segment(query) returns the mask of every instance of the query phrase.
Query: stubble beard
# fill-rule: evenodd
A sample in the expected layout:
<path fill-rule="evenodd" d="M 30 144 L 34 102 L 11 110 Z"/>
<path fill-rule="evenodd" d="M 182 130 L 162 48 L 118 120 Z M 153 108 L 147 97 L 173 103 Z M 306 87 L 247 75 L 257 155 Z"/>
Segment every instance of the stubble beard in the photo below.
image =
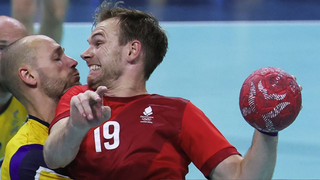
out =
<path fill-rule="evenodd" d="M 49 97 L 55 101 L 57 103 L 58 103 L 61 97 L 69 88 L 73 86 L 70 82 L 67 81 L 67 79 L 69 80 L 70 79 L 70 75 L 69 77 L 65 79 L 58 78 L 54 77 L 53 78 L 49 77 L 40 69 L 38 69 L 38 72 L 40 76 L 40 83 L 44 90 L 44 93 Z M 78 84 L 73 84 L 76 85 Z"/>
<path fill-rule="evenodd" d="M 91 89 L 95 90 L 100 86 L 105 86 L 110 89 L 113 88 L 113 82 L 120 78 L 122 76 L 123 72 L 124 71 L 122 66 L 121 65 L 121 58 L 119 57 L 117 58 L 108 64 L 103 67 L 108 67 L 101 69 L 101 74 L 97 77 L 93 79 L 92 76 L 90 79 L 88 76 L 87 81 L 88 85 Z M 120 54 L 119 55 L 120 57 Z"/>

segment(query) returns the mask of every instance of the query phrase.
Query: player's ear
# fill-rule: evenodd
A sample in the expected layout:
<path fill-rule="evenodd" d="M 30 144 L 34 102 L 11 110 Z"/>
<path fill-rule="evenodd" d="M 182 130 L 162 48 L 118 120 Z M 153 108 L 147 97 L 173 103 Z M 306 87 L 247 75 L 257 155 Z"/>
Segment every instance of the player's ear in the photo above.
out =
<path fill-rule="evenodd" d="M 141 45 L 140 41 L 136 40 L 134 40 L 129 43 L 128 44 L 128 52 L 127 57 L 128 55 L 128 61 L 132 62 L 133 61 L 139 56 L 141 49 Z"/>
<path fill-rule="evenodd" d="M 34 86 L 35 85 L 37 84 L 36 80 L 34 76 L 31 72 L 29 68 L 27 67 L 20 67 L 19 70 L 19 75 L 22 81 L 27 84 L 30 85 Z"/>

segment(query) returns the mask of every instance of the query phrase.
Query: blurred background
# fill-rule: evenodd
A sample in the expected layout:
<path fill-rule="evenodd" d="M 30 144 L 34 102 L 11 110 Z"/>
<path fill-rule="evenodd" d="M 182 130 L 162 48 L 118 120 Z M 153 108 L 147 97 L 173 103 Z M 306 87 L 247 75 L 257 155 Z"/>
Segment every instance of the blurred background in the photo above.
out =
<path fill-rule="evenodd" d="M 278 159 L 273 179 L 320 179 L 320 119 L 318 113 L 319 109 L 320 89 L 319 81 L 320 77 L 320 0 L 124 0 L 126 6 L 135 8 L 151 13 L 159 19 L 162 26 L 167 32 L 169 40 L 169 49 L 164 61 L 154 72 L 147 84 L 149 93 L 155 93 L 170 96 L 176 96 L 189 99 L 203 111 L 226 137 L 244 156 L 250 146 L 254 129 L 245 122 L 240 112 L 238 102 L 240 89 L 244 80 L 254 71 L 263 67 L 271 66 L 280 68 L 297 77 L 297 81 L 303 88 L 302 94 L 303 108 L 296 120 L 293 124 L 279 133 Z M 88 68 L 79 55 L 88 48 L 87 39 L 92 29 L 93 14 L 96 8 L 100 4 L 101 0 L 71 0 L 68 9 L 63 27 L 63 38 L 61 44 L 66 48 L 66 54 L 76 59 L 79 63 L 78 68 L 81 74 L 81 82 L 85 85 Z M 186 179 L 206 179 L 192 163 Z M 0 14 L 10 16 L 11 10 L 9 0 L 0 0 Z M 41 14 L 35 18 L 35 27 L 37 27 Z"/>
<path fill-rule="evenodd" d="M 320 10 L 319 12 L 320 0 L 124 0 L 126 5 L 132 7 L 145 11 L 150 12 L 162 21 L 239 21 L 256 20 L 260 21 L 273 20 L 319 20 L 320 16 Z M 70 0 L 69 8 L 66 18 L 66 22 L 91 22 L 93 13 L 96 8 L 103 0 Z M 11 15 L 10 0 L 0 0 L 0 13 L 6 15 Z"/>

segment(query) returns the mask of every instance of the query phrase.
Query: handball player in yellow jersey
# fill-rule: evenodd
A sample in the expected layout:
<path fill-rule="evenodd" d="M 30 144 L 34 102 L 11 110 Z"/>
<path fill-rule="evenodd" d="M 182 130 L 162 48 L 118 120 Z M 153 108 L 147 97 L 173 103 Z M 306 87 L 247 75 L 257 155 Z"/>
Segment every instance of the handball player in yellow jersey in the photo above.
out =
<path fill-rule="evenodd" d="M 11 44 L 3 51 L 0 63 L 0 81 L 4 87 L 10 91 L 24 106 L 28 113 L 28 119 L 25 123 L 7 145 L 1 173 L 1 179 L 70 179 L 67 172 L 62 169 L 57 169 L 53 170 L 48 168 L 44 161 L 43 154 L 43 145 L 48 136 L 48 127 L 54 116 L 57 103 L 62 95 L 71 87 L 80 84 L 79 80 L 80 78 L 78 70 L 76 68 L 78 62 L 64 54 L 64 49 L 50 37 L 42 35 L 34 35 L 25 37 Z"/>
<path fill-rule="evenodd" d="M 2 164 L 4 156 L 6 146 L 9 141 L 16 133 L 22 125 L 25 120 L 26 120 L 27 114 L 26 110 L 20 102 L 16 98 L 12 96 L 12 94 L 2 87 L 1 82 L 0 85 L 0 142 L 0 169 Z M 27 36 L 27 31 L 25 27 L 22 23 L 15 19 L 7 16 L 0 16 L 0 60 L 1 58 L 1 54 L 3 49 L 13 42 L 23 37 Z"/>

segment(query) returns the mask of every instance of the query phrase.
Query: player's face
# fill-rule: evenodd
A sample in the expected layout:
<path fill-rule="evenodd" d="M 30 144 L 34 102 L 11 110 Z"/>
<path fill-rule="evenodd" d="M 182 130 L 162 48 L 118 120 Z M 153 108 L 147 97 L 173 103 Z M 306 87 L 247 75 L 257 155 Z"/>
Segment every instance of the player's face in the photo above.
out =
<path fill-rule="evenodd" d="M 118 40 L 119 28 L 118 24 L 119 20 L 114 18 L 112 18 L 99 23 L 88 39 L 89 47 L 86 51 L 81 54 L 81 57 L 86 61 L 88 66 L 90 70 L 87 79 L 88 86 L 95 90 L 98 86 L 102 85 L 107 86 L 110 90 L 115 86 L 117 81 L 123 73 L 124 66 L 125 62 L 124 62 L 122 57 L 123 53 L 123 46 L 119 46 Z"/>
<path fill-rule="evenodd" d="M 60 98 L 69 88 L 75 85 L 79 85 L 80 76 L 78 70 L 76 69 L 77 61 L 64 54 L 64 49 L 52 39 L 45 36 L 42 41 L 37 49 L 37 56 L 38 64 L 37 71 L 39 75 L 41 85 L 44 89 L 47 95 L 54 99 Z"/>

